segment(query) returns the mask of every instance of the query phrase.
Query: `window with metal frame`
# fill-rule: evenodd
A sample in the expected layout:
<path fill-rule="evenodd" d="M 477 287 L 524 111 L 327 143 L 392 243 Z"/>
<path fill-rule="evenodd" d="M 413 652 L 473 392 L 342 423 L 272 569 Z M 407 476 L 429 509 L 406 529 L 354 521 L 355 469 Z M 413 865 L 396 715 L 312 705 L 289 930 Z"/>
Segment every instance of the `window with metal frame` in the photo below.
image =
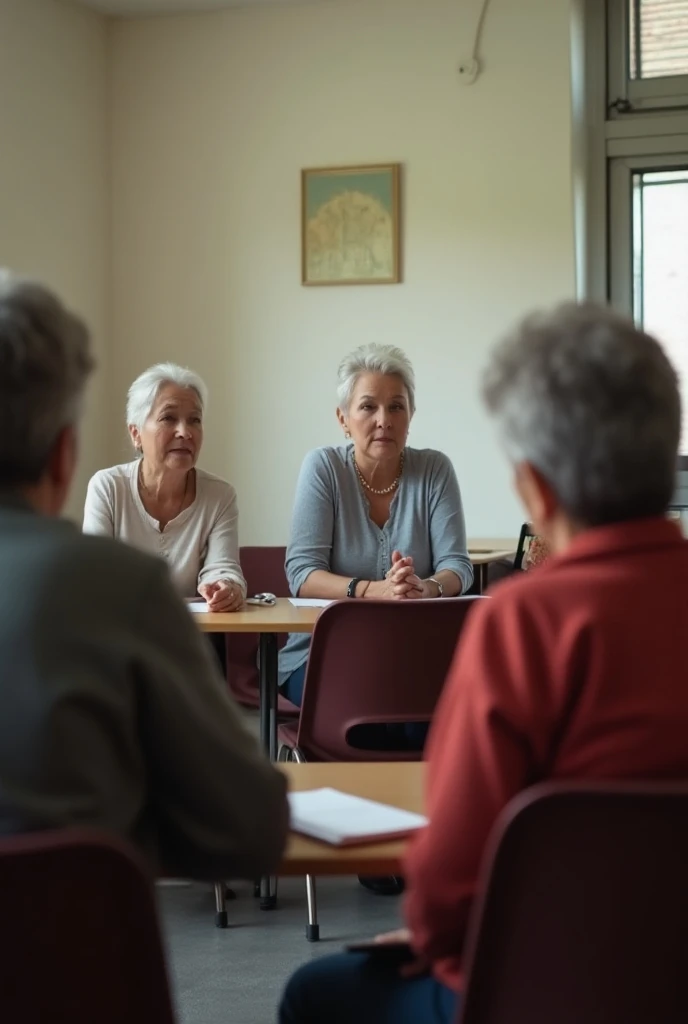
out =
<path fill-rule="evenodd" d="M 609 107 L 612 116 L 650 110 L 672 110 L 688 106 L 688 0 L 607 0 L 609 46 L 608 79 Z"/>

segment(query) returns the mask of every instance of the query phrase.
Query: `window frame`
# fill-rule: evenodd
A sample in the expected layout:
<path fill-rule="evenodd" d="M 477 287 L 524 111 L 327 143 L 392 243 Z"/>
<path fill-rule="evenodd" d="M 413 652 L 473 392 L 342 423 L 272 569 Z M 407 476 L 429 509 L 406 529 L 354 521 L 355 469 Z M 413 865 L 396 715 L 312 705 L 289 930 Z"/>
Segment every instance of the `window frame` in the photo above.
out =
<path fill-rule="evenodd" d="M 608 164 L 609 226 L 608 236 L 609 244 L 609 300 L 612 306 L 631 314 L 634 310 L 633 279 L 633 174 L 688 168 L 688 136 L 684 136 L 684 150 L 679 154 L 658 152 L 651 154 L 637 152 L 631 156 L 618 156 L 610 159 Z"/>
<path fill-rule="evenodd" d="M 610 109 L 609 100 L 610 69 L 614 55 L 623 52 L 613 31 L 614 13 L 625 7 L 625 0 L 573 0 L 572 15 L 573 194 L 576 256 L 576 291 L 579 299 L 611 303 L 622 312 L 632 314 L 632 304 L 621 304 L 618 296 L 630 294 L 611 281 L 618 273 L 611 263 L 618 258 L 615 236 L 620 229 L 619 198 L 613 199 L 619 172 L 612 176 L 613 161 L 620 158 L 631 159 L 640 170 L 651 169 L 638 163 L 650 157 L 663 159 L 688 156 L 688 108 L 625 113 Z M 615 206 L 614 217 L 610 212 L 613 201 Z"/>
<path fill-rule="evenodd" d="M 607 0 L 607 109 L 610 118 L 622 118 L 634 113 L 681 108 L 688 108 L 688 73 L 673 76 L 631 79 L 630 74 L 629 49 L 630 29 L 628 11 L 628 0 Z"/>

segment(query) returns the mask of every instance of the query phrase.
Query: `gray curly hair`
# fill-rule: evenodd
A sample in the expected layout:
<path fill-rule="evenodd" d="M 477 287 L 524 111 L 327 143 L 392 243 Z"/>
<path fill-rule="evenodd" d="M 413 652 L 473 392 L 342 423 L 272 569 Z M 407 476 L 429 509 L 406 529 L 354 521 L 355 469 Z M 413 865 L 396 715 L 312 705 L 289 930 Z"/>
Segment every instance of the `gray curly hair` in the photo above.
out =
<path fill-rule="evenodd" d="M 587 527 L 665 513 L 674 489 L 681 421 L 681 404 L 676 371 L 659 343 L 628 320 L 601 306 L 566 304 L 551 311 L 528 316 L 496 349 L 483 379 L 483 395 L 488 409 L 496 419 L 505 449 L 514 462 L 528 461 L 546 477 L 567 513 Z"/>

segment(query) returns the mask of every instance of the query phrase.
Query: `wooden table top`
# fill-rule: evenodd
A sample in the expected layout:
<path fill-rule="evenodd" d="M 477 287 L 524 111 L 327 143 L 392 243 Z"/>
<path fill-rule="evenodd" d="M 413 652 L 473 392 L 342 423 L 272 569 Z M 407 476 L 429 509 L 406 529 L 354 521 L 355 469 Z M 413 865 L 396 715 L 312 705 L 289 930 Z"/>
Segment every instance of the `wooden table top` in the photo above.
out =
<path fill-rule="evenodd" d="M 474 553 L 498 551 L 505 550 L 511 552 L 516 552 L 518 545 L 518 537 L 496 538 L 468 538 L 467 545 L 469 553 Z"/>
<path fill-rule="evenodd" d="M 487 564 L 504 559 L 510 560 L 515 557 L 516 547 L 509 549 L 482 549 L 480 550 L 468 548 L 468 554 L 473 565 L 482 565 Z"/>
<path fill-rule="evenodd" d="M 278 766 L 289 778 L 290 789 L 295 791 L 329 786 L 345 792 L 383 802 L 417 813 L 422 813 L 425 766 L 422 762 L 342 763 L 282 764 Z M 408 840 L 400 840 L 369 844 L 341 849 L 291 832 L 279 872 L 281 876 L 310 874 L 317 875 L 401 875 L 403 855 Z"/>
<path fill-rule="evenodd" d="M 202 632 L 243 633 L 312 633 L 317 618 L 323 607 L 294 607 L 287 598 L 278 598 L 275 604 L 270 606 L 260 605 L 245 605 L 240 611 L 224 613 L 192 613 L 195 620 Z"/>
<path fill-rule="evenodd" d="M 195 620 L 202 632 L 239 633 L 312 633 L 316 621 L 323 608 L 319 607 L 296 608 L 286 598 L 278 598 L 274 606 L 245 605 L 241 611 L 226 613 L 193 613 Z M 473 565 L 484 565 L 498 560 L 513 558 L 517 547 L 517 540 L 504 539 L 473 539 L 468 541 L 468 552 Z"/>

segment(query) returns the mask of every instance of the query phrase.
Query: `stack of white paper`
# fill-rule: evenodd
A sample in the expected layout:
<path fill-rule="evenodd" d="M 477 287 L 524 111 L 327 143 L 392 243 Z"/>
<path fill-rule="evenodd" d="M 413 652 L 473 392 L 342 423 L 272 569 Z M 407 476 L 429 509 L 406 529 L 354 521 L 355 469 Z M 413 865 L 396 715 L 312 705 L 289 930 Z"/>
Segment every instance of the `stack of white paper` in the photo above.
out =
<path fill-rule="evenodd" d="M 332 788 L 323 788 L 314 790 L 289 793 L 292 830 L 337 846 L 343 846 L 401 838 L 426 825 L 428 821 L 424 816 L 395 807 L 342 792 Z"/>
<path fill-rule="evenodd" d="M 195 613 L 209 613 L 208 605 L 206 601 L 200 599 L 196 600 L 187 600 L 187 606 L 190 612 Z"/>
<path fill-rule="evenodd" d="M 288 598 L 291 604 L 296 607 L 325 607 L 334 602 L 328 599 L 319 599 L 311 598 L 313 599 L 301 598 Z"/>

